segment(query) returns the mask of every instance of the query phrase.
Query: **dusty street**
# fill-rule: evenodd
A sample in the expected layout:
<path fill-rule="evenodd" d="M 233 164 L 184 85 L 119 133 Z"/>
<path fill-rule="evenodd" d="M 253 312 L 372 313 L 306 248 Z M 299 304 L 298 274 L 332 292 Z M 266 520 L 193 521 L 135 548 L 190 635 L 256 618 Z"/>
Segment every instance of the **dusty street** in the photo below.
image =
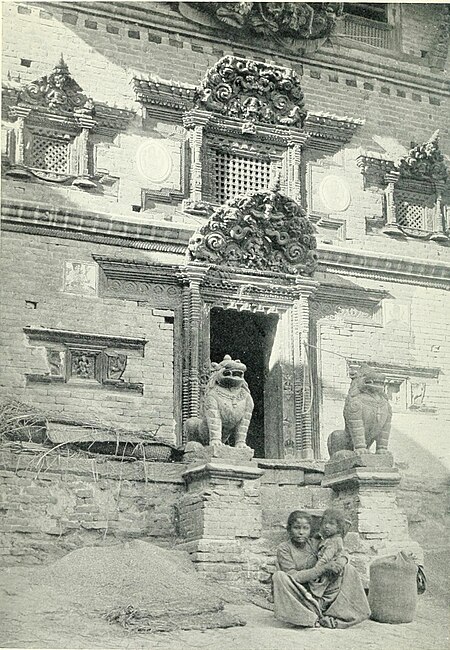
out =
<path fill-rule="evenodd" d="M 10 588 L 2 590 L 2 604 L 4 609 L 1 639 L 1 647 L 20 648 L 116 648 L 123 650 L 151 649 L 160 650 L 181 650 L 187 648 L 201 648 L 219 650 L 300 650 L 311 645 L 317 650 L 420 650 L 437 650 L 448 648 L 448 619 L 446 609 L 432 595 L 424 595 L 419 600 L 415 621 L 411 624 L 397 625 L 385 625 L 370 621 L 348 630 L 306 629 L 293 629 L 275 621 L 272 612 L 252 604 L 227 604 L 226 609 L 233 613 L 240 613 L 248 621 L 246 626 L 227 629 L 216 629 L 203 631 L 182 631 L 153 634 L 130 633 L 95 616 L 78 610 L 45 612 L 45 604 L 40 605 L 41 611 L 38 615 L 29 602 L 22 608 L 18 593 Z"/>

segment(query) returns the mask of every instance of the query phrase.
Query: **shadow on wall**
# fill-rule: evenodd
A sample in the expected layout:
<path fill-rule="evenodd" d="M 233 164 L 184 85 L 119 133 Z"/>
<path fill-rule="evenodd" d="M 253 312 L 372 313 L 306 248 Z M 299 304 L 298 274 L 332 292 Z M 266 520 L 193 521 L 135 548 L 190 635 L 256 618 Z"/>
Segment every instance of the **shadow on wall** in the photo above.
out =
<path fill-rule="evenodd" d="M 425 569 L 428 580 L 428 591 L 438 597 L 447 598 L 450 591 L 450 584 L 443 567 L 448 565 L 450 550 L 448 507 L 450 443 L 448 439 L 448 425 L 442 419 L 423 414 L 394 414 L 394 424 L 391 434 L 390 448 L 402 472 L 402 478 L 397 495 L 400 508 L 405 512 L 408 518 L 410 536 L 423 547 L 425 556 Z"/>

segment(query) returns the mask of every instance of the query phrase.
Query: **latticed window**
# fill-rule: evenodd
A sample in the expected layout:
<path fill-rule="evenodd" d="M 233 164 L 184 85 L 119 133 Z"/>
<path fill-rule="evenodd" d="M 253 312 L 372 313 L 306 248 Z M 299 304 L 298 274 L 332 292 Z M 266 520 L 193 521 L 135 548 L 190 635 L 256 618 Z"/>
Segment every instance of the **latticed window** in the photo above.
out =
<path fill-rule="evenodd" d="M 401 226 L 418 230 L 425 230 L 427 226 L 426 221 L 426 210 L 425 206 L 418 203 L 412 203 L 405 201 L 396 202 L 396 215 L 397 223 Z"/>
<path fill-rule="evenodd" d="M 56 173 L 64 174 L 68 173 L 69 163 L 69 142 L 59 139 L 40 136 L 34 136 L 31 143 L 30 160 L 30 165 L 32 168 L 39 169 Z"/>
<path fill-rule="evenodd" d="M 222 204 L 228 199 L 235 196 L 268 189 L 271 177 L 271 167 L 270 160 L 247 156 L 239 155 L 226 151 L 218 150 L 214 150 L 214 162 L 213 171 L 214 175 L 213 186 L 213 195 L 216 202 Z"/>

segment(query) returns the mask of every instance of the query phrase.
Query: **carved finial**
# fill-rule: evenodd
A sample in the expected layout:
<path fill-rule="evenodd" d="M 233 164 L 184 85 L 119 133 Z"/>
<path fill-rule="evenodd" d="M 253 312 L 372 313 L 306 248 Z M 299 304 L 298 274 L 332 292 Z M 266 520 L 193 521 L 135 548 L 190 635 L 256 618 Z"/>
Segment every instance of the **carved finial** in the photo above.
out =
<path fill-rule="evenodd" d="M 225 356 L 224 354 L 224 359 L 222 360 L 227 361 L 231 360 L 231 356 L 227 354 Z"/>
<path fill-rule="evenodd" d="M 437 143 L 439 139 L 439 129 L 437 129 L 432 135 L 428 141 L 430 143 Z"/>

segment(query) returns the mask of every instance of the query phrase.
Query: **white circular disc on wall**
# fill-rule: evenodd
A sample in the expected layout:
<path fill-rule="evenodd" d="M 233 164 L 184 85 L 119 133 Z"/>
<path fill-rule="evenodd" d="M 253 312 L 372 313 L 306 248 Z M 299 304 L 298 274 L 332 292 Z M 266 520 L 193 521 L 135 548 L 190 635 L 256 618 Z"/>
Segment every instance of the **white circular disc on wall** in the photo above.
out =
<path fill-rule="evenodd" d="M 333 212 L 340 212 L 344 211 L 349 207 L 351 200 L 351 196 L 349 187 L 346 181 L 342 177 L 334 175 L 327 175 L 322 181 L 319 188 L 320 199 L 326 208 Z"/>
<path fill-rule="evenodd" d="M 157 142 L 151 141 L 142 144 L 139 148 L 136 155 L 137 166 L 140 174 L 147 180 L 152 183 L 159 184 L 165 181 L 170 175 L 172 171 L 172 159 L 166 147 Z"/>

